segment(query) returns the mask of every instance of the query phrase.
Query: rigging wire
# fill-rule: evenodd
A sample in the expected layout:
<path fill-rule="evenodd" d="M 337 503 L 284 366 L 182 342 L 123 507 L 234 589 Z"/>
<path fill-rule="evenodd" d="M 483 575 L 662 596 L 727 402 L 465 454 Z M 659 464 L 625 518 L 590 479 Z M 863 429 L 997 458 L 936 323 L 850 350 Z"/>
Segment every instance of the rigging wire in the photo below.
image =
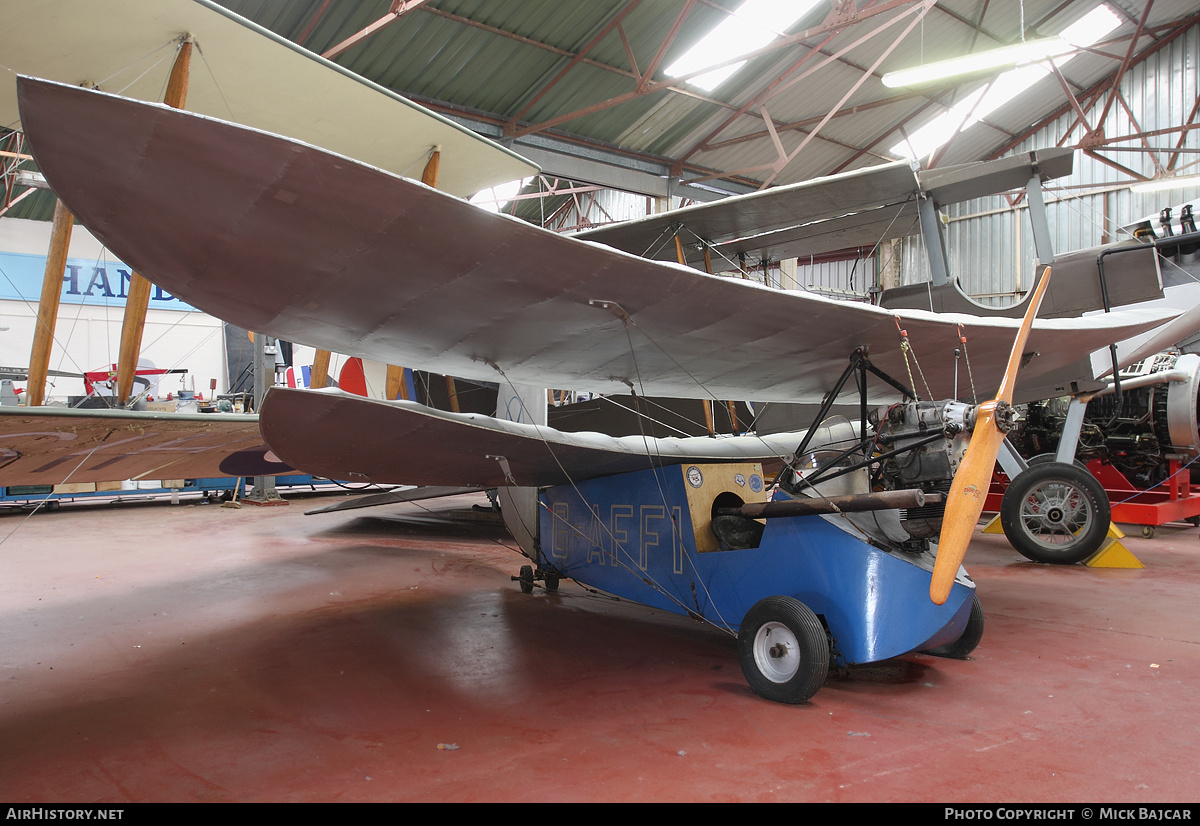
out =
<path fill-rule="evenodd" d="M 610 559 L 651 587 L 661 595 L 676 605 L 688 615 L 692 615 L 730 634 L 734 633 L 728 624 L 719 625 L 688 606 L 663 585 L 647 575 L 633 555 L 615 536 L 611 526 L 606 522 L 597 518 L 596 522 L 610 539 L 611 547 Z M 598 513 L 580 489 L 577 482 L 562 464 L 539 424 L 530 422 L 576 495 L 588 510 L 594 514 Z M 678 545 L 682 556 L 687 557 L 686 550 L 682 542 L 681 528 L 673 517 L 673 510 L 662 491 L 658 471 L 662 468 L 654 466 L 653 457 L 647 443 L 647 455 L 651 460 L 651 467 L 663 498 L 666 515 L 672 522 L 674 540 Z M 570 532 L 595 546 L 594 541 L 575 526 L 564 520 L 543 502 L 539 496 L 537 505 L 551 515 L 552 519 L 563 521 Z M 498 372 L 519 400 L 521 395 L 503 369 L 498 364 L 488 361 L 489 365 Z M 518 518 L 526 532 L 533 535 L 519 512 Z M 601 551 L 606 550 L 601 546 L 596 546 Z M 628 563 L 622 556 L 628 557 Z"/>
<path fill-rule="evenodd" d="M 7 542 L 42 506 L 47 504 L 53 496 L 55 486 L 51 486 L 51 490 L 38 503 L 10 532 L 0 539 L 0 546 Z M 91 457 L 104 443 L 107 438 L 107 434 L 89 451 L 58 485 L 66 485 L 70 479 Z"/>

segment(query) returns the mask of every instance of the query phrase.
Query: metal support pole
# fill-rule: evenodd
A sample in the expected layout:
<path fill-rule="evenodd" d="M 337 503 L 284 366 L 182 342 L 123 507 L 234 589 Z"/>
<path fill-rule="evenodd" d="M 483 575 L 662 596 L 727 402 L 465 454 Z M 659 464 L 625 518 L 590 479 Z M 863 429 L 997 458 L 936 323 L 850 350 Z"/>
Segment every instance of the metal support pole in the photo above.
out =
<path fill-rule="evenodd" d="M 254 360 L 253 364 L 254 384 L 254 410 L 257 414 L 269 389 L 274 385 L 275 367 L 273 358 L 268 362 L 266 349 L 269 337 L 257 332 L 254 336 Z M 253 489 L 244 497 L 243 502 L 258 505 L 284 505 L 288 504 L 277 492 L 274 476 L 255 476 Z"/>
<path fill-rule="evenodd" d="M 938 285 L 949 283 L 948 264 L 939 215 L 931 198 L 925 197 L 920 200 L 919 211 L 921 232 L 924 240 L 931 271 L 932 283 Z"/>
<path fill-rule="evenodd" d="M 1036 255 L 1043 266 L 1049 265 L 1054 262 L 1054 255 L 1039 173 L 1035 172 L 1027 184 L 1026 189 L 1029 206 L 1029 212 Z"/>
<path fill-rule="evenodd" d="M 1056 455 L 1056 462 L 1070 464 L 1074 462 L 1086 410 L 1087 402 L 1078 397 L 1073 397 L 1069 405 Z"/>
<path fill-rule="evenodd" d="M 1006 438 L 1001 444 L 997 459 L 1003 471 L 1011 481 L 1028 468 L 1028 465 Z"/>

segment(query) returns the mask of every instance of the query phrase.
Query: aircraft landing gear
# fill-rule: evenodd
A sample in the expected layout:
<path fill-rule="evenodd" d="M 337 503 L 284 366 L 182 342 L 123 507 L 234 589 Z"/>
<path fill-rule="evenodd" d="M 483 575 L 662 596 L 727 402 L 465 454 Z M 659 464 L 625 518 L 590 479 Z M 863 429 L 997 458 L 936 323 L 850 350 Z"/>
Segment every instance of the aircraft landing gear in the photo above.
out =
<path fill-rule="evenodd" d="M 520 568 L 519 576 L 513 578 L 519 582 L 522 593 L 531 594 L 534 586 L 534 578 L 532 565 L 525 565 Z"/>
<path fill-rule="evenodd" d="M 1027 470 L 1019 474 L 1004 492 L 1000 510 L 1001 522 L 1005 535 L 1016 550 L 1032 561 L 1056 564 L 1072 564 L 1081 562 L 1097 552 L 1106 537 L 1111 518 L 1111 507 L 1104 489 L 1091 473 L 1077 465 L 1034 459 Z"/>
<path fill-rule="evenodd" d="M 525 565 L 520 567 L 519 576 L 510 577 L 512 580 L 520 583 L 521 591 L 526 594 L 532 594 L 536 580 L 541 580 L 546 591 L 551 592 L 557 592 L 561 577 L 557 570 L 538 568 L 536 573 L 532 565 Z"/>
<path fill-rule="evenodd" d="M 829 639 L 821 622 L 809 608 L 793 598 L 785 596 L 771 596 L 757 602 L 744 617 L 738 637 L 739 660 L 744 676 L 755 693 L 768 700 L 793 704 L 804 703 L 819 690 L 828 673 L 830 660 Z"/>

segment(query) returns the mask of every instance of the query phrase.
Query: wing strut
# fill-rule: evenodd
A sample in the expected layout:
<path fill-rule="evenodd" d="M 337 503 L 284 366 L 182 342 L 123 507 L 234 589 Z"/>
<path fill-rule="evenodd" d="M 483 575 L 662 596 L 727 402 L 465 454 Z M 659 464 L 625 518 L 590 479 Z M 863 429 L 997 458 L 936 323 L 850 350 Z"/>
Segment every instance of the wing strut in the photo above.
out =
<path fill-rule="evenodd" d="M 131 272 L 122 329 L 117 368 L 117 402 L 122 407 L 129 403 L 138 363 L 152 283 L 137 271 Z M 172 108 L 183 109 L 186 102 L 190 72 L 190 62 L 193 45 L 191 35 L 184 35 L 180 42 L 179 50 L 171 70 L 163 102 Z M 185 193 L 178 193 L 178 197 L 186 197 Z"/>
<path fill-rule="evenodd" d="M 398 398 L 409 400 L 408 391 L 404 378 L 404 367 L 396 365 L 388 364 L 386 373 L 385 388 L 385 399 L 390 400 Z M 440 165 L 441 147 L 435 146 L 432 150 L 422 175 L 422 183 L 435 189 L 437 188 Z M 458 400 L 453 377 L 446 376 L 446 383 L 452 411 L 459 412 Z"/>

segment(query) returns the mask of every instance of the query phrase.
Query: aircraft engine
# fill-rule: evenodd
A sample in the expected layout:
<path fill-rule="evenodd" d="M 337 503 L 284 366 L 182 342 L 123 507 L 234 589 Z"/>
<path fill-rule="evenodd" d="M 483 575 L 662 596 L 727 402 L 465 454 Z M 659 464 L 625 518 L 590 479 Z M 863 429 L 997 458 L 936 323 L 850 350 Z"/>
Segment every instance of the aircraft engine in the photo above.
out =
<path fill-rule="evenodd" d="M 1147 487 L 1163 480 L 1168 474 L 1168 460 L 1174 456 L 1188 460 L 1200 455 L 1200 356 L 1193 354 L 1163 353 L 1121 372 L 1122 391 L 1093 398 L 1088 404 L 1075 458 L 1085 463 L 1098 458 L 1114 466 L 1136 485 Z M 1022 453 L 1033 456 L 1056 451 L 1066 417 L 1069 399 L 1063 398 L 1029 404 L 1017 443 Z"/>
<path fill-rule="evenodd" d="M 895 454 L 881 461 L 882 481 L 890 489 L 918 488 L 927 493 L 948 494 L 955 473 L 965 452 L 974 423 L 975 407 L 960 402 L 948 401 L 911 402 L 894 405 L 886 413 L 879 425 L 876 447 L 877 455 Z M 914 539 L 936 538 L 940 531 L 945 508 L 944 502 L 901 511 L 901 526 Z"/>

